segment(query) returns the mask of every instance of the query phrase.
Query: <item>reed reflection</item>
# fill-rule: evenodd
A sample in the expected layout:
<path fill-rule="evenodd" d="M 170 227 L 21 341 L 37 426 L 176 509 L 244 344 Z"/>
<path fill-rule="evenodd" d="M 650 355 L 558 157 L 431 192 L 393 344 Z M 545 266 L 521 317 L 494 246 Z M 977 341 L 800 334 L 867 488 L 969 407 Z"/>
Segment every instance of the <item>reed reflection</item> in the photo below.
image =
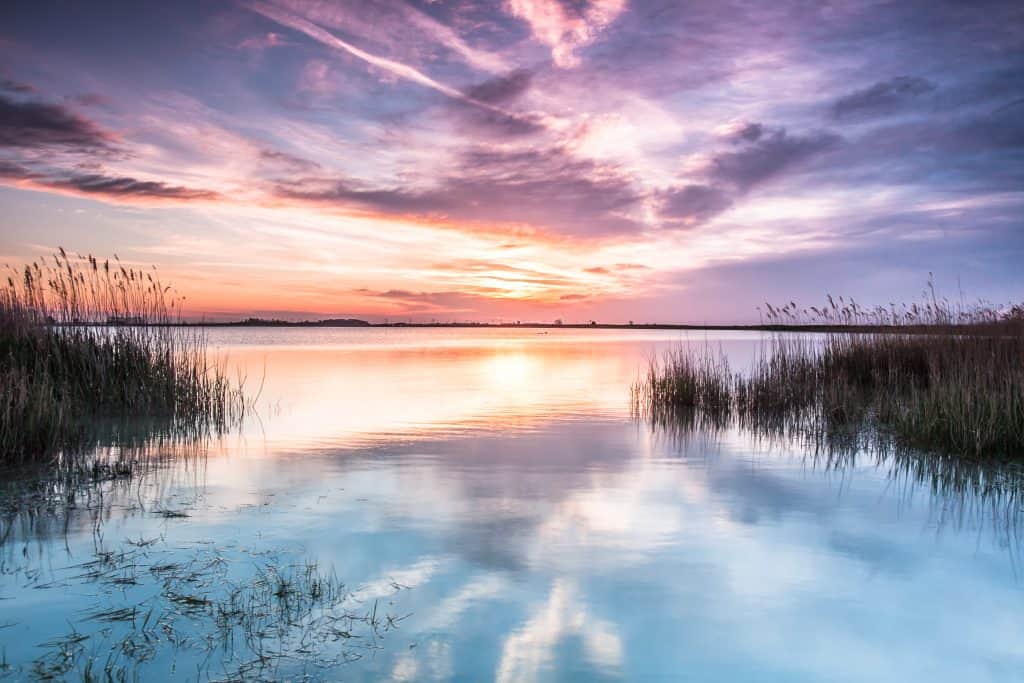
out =
<path fill-rule="evenodd" d="M 34 542 L 45 548 L 54 539 L 86 532 L 101 533 L 103 526 L 117 510 L 120 515 L 139 513 L 173 514 L 167 498 L 184 488 L 199 489 L 204 483 L 208 455 L 221 451 L 227 425 L 166 419 L 146 419 L 127 421 L 94 421 L 80 437 L 78 448 L 61 451 L 52 459 L 41 463 L 23 464 L 6 468 L 0 488 L 0 549 Z"/>
<path fill-rule="evenodd" d="M 1019 557 L 1024 515 L 1024 469 L 1017 464 L 966 457 L 948 453 L 926 451 L 908 446 L 865 421 L 852 421 L 846 416 L 836 418 L 820 411 L 719 411 L 688 407 L 654 406 L 634 395 L 632 410 L 634 419 L 646 425 L 654 436 L 665 440 L 680 452 L 708 446 L 731 436 L 748 441 L 752 450 L 795 454 L 814 470 L 841 475 L 867 466 L 882 473 L 891 484 L 890 489 L 908 501 L 926 493 L 937 528 L 989 527 L 999 541 Z"/>

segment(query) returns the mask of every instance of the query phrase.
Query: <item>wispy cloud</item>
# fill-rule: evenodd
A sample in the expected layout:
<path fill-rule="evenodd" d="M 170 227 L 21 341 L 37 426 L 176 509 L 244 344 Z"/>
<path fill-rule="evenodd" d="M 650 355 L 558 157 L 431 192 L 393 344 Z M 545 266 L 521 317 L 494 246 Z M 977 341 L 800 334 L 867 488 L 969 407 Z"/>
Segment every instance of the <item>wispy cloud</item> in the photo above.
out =
<path fill-rule="evenodd" d="M 837 119 L 868 116 L 892 112 L 907 103 L 935 91 L 937 86 L 927 79 L 907 76 L 901 76 L 873 84 L 866 88 L 852 92 L 839 98 L 832 106 L 832 116 Z"/>
<path fill-rule="evenodd" d="M 452 26 L 444 23 L 414 4 L 402 1 L 366 2 L 362 0 L 336 0 L 328 4 L 317 0 L 267 0 L 272 4 L 287 12 L 301 17 L 323 28 L 338 30 L 349 35 L 356 35 L 367 42 L 387 51 L 393 58 L 406 63 L 421 63 L 425 61 L 446 61 L 459 62 L 479 71 L 498 74 L 513 70 L 514 63 L 497 51 L 490 49 L 486 43 L 481 45 L 468 41 L 460 35 L 456 21 Z M 450 10 L 450 14 L 456 18 L 465 13 L 465 8 L 453 3 L 428 3 L 432 10 Z"/>
<path fill-rule="evenodd" d="M 526 227 L 535 232 L 573 235 L 579 238 L 596 238 L 639 232 L 643 227 L 635 213 L 642 197 L 630 178 L 614 167 L 576 158 L 568 151 L 558 147 L 513 151 L 480 146 L 464 150 L 444 176 L 435 179 L 426 187 L 377 187 L 351 180 L 310 177 L 279 183 L 275 190 L 277 196 L 293 200 L 339 206 L 360 207 L 397 216 L 420 215 L 504 225 L 513 231 Z"/>
<path fill-rule="evenodd" d="M 288 42 L 279 33 L 273 32 L 267 32 L 260 35 L 247 38 L 238 44 L 239 49 L 254 50 L 259 51 L 288 45 Z"/>
<path fill-rule="evenodd" d="M 68 4 L 64 22 L 115 27 L 122 39 L 113 45 L 88 29 L 66 39 L 40 14 L 10 24 L 0 47 L 0 183 L 31 191 L 0 222 L 5 251 L 17 251 L 28 233 L 82 235 L 147 249 L 168 233 L 247 245 L 229 260 L 234 271 L 266 274 L 259 292 L 228 290 L 222 260 L 196 259 L 196 251 L 167 251 L 167 258 L 192 264 L 185 277 L 217 311 L 239 304 L 331 310 L 339 300 L 363 312 L 459 311 L 459 317 L 540 310 L 548 317 L 666 319 L 753 309 L 749 302 L 729 307 L 692 282 L 694 272 L 736 297 L 757 292 L 758 273 L 781 277 L 766 255 L 800 264 L 795 254 L 825 253 L 838 288 L 857 293 L 855 269 L 834 267 L 868 240 L 917 287 L 927 269 L 997 274 L 1004 291 L 1021 250 L 1024 173 L 1024 65 L 1017 3 L 995 0 L 978 7 L 950 0 L 916 0 L 878 5 L 864 0 L 809 6 L 799 0 L 721 2 L 716 0 L 529 0 L 414 2 L 403 0 L 240 0 L 236 3 L 170 4 L 155 24 L 141 5 Z M 72 194 L 90 218 L 54 221 L 44 193 Z M 739 262 L 749 264 L 749 274 L 733 287 L 714 275 Z M 1002 300 L 998 290 L 978 288 L 977 295 Z M 313 287 L 304 273 L 328 274 Z M 915 250 L 894 248 L 911 239 Z"/>
<path fill-rule="evenodd" d="M 97 173 L 76 173 L 49 175 L 11 163 L 0 162 L 0 183 L 9 183 L 25 188 L 46 191 L 55 191 L 80 196 L 131 203 L 210 201 L 221 199 L 221 195 L 214 191 L 169 184 L 161 181 L 136 179 L 132 177 L 108 175 Z"/>
<path fill-rule="evenodd" d="M 131 177 L 111 176 L 99 174 L 82 174 L 60 179 L 49 180 L 45 183 L 51 187 L 68 190 L 86 195 L 98 195 L 108 197 L 186 201 L 194 200 L 213 200 L 221 198 L 220 194 L 214 191 L 185 187 L 152 180 L 141 180 Z"/>
<path fill-rule="evenodd" d="M 31 85 L 10 79 L 3 78 L 5 79 L 0 79 L 0 90 L 3 90 L 14 93 L 22 93 L 22 94 L 35 92 L 35 88 Z"/>
<path fill-rule="evenodd" d="M 300 32 L 326 45 L 347 53 L 396 77 L 427 87 L 448 97 L 466 102 L 508 116 L 515 116 L 494 105 L 467 95 L 459 90 L 438 81 L 419 70 L 401 62 L 372 54 L 338 37 L 307 19 L 262 2 L 252 2 L 245 6 L 272 20 Z"/>

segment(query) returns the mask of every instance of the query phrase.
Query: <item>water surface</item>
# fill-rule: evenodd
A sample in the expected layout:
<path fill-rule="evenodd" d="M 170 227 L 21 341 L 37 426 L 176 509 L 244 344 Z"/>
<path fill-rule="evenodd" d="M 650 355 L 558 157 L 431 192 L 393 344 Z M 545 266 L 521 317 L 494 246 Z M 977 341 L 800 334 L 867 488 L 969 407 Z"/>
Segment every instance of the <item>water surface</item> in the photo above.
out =
<path fill-rule="evenodd" d="M 1003 681 L 1024 678 L 1024 590 L 1018 568 L 1020 499 L 996 487 L 997 496 L 866 454 L 836 463 L 795 443 L 765 440 L 733 428 L 714 434 L 654 429 L 630 416 L 629 386 L 653 355 L 681 343 L 719 346 L 741 370 L 757 349 L 757 334 L 655 331 L 650 330 L 376 329 L 215 329 L 210 342 L 259 389 L 258 413 L 238 431 L 191 448 L 168 463 L 130 481 L 106 484 L 70 511 L 9 512 L 0 553 L 0 641 L 5 675 L 18 679 L 49 673 L 76 678 L 88 660 L 142 680 L 270 679 L 576 681 L 611 680 Z M 222 643 L 200 606 L 168 602 L 168 596 L 214 599 L 226 585 L 270 590 L 265 583 L 248 583 L 257 567 L 314 564 L 344 583 L 345 599 L 331 609 L 374 618 L 324 630 L 322 615 L 303 614 L 291 631 L 262 642 L 279 654 L 255 662 L 246 642 Z M 134 617 L 113 610 L 137 607 Z"/>

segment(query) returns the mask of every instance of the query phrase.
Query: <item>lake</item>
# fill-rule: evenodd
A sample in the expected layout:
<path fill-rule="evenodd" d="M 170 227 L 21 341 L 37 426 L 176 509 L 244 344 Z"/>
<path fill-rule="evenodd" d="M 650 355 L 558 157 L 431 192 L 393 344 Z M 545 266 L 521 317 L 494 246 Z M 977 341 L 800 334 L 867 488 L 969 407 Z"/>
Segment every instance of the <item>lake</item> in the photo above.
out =
<path fill-rule="evenodd" d="M 993 681 L 1024 680 L 1024 594 L 1018 521 L 1022 507 L 1014 472 L 928 467 L 928 461 L 888 458 L 873 452 L 833 459 L 794 440 L 768 439 L 741 430 L 653 427 L 630 412 L 630 386 L 653 356 L 683 343 L 719 347 L 741 371 L 758 350 L 758 333 L 626 330 L 211 328 L 210 344 L 244 374 L 258 410 L 236 430 L 191 444 L 167 440 L 151 446 L 154 465 L 134 477 L 99 481 L 70 506 L 8 507 L 0 547 L 0 676 L 82 678 L 85 671 L 133 680 L 396 680 Z"/>

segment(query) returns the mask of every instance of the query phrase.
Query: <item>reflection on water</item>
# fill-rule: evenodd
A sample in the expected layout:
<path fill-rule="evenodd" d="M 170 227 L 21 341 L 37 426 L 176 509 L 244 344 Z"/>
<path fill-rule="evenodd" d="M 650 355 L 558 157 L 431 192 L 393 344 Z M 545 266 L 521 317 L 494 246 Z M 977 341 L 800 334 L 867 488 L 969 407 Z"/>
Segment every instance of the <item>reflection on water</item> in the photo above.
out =
<path fill-rule="evenodd" d="M 635 394 L 631 409 L 634 418 L 648 426 L 654 435 L 670 442 L 672 447 L 683 452 L 693 447 L 704 448 L 731 432 L 740 434 L 751 442 L 752 448 L 769 452 L 798 453 L 808 468 L 840 476 L 866 466 L 885 473 L 889 483 L 889 495 L 904 495 L 909 500 L 926 495 L 934 510 L 936 528 L 950 526 L 959 529 L 966 525 L 988 524 L 995 539 L 1006 546 L 1013 560 L 1017 560 L 1024 509 L 1024 469 L 1018 465 L 969 459 L 945 453 L 926 452 L 911 448 L 867 425 L 853 426 L 846 419 L 835 422 L 812 412 L 787 415 L 754 412 L 738 415 L 679 407 L 655 408 L 647 401 L 638 401 Z"/>
<path fill-rule="evenodd" d="M 59 504 L 68 487 L 34 493 L 46 505 L 7 507 L 0 550 L 0 644 L 9 676 L 105 668 L 151 681 L 242 677 L 377 680 L 1008 680 L 1024 671 L 1022 585 L 1017 570 L 1021 481 L 1012 470 L 982 470 L 962 462 L 858 448 L 838 449 L 727 425 L 637 422 L 630 414 L 629 386 L 652 353 L 685 339 L 680 333 L 510 330 L 287 330 L 215 330 L 212 340 L 262 386 L 258 415 L 236 433 L 151 448 L 148 467 L 128 477 L 100 476 L 69 507 Z M 740 369 L 756 351 L 756 336 L 691 334 L 689 343 L 720 345 Z"/>

